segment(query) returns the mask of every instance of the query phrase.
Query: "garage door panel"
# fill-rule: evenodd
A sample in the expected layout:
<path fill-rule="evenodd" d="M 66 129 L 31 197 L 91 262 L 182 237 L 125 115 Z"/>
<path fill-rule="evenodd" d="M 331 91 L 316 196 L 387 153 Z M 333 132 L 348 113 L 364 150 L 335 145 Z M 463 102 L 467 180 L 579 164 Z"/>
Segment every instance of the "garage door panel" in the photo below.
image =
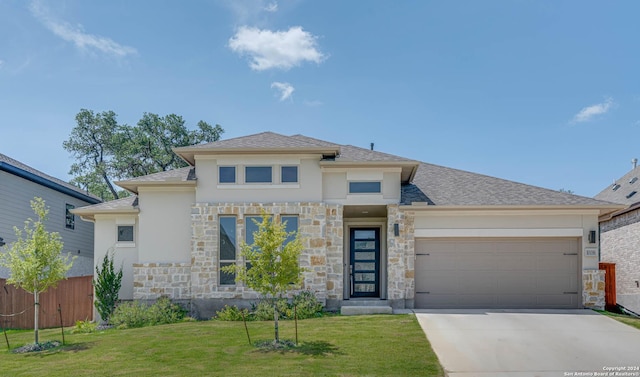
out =
<path fill-rule="evenodd" d="M 494 307 L 513 308 L 576 308 L 579 304 L 579 257 L 578 253 L 579 239 L 458 239 L 416 240 L 415 303 L 417 308 L 490 308 Z"/>

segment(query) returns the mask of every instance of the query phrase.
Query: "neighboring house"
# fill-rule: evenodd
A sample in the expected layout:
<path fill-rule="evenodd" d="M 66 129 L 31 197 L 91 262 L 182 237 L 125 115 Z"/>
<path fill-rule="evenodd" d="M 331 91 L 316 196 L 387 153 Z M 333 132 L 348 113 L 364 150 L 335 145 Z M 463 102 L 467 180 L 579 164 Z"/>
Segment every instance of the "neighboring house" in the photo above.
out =
<path fill-rule="evenodd" d="M 76 216 L 71 212 L 74 208 L 101 203 L 100 199 L 87 193 L 79 188 L 63 181 L 52 177 L 0 153 L 0 236 L 8 248 L 16 239 L 14 227 L 24 230 L 24 223 L 28 218 L 37 219 L 30 205 L 30 201 L 37 197 L 43 198 L 50 211 L 45 226 L 47 231 L 60 233 L 64 245 L 62 253 L 69 253 L 77 257 L 67 277 L 93 275 L 94 225 L 83 221 L 76 221 Z M 9 277 L 9 272 L 5 267 L 0 267 L 0 279 Z"/>
<path fill-rule="evenodd" d="M 598 228 L 598 217 L 622 208 L 615 204 L 430 164 L 349 145 L 340 145 L 299 135 L 289 136 L 268 132 L 173 150 L 191 166 L 116 183 L 137 196 L 73 210 L 84 219 L 95 223 L 96 261 L 110 248 L 115 248 L 116 264 L 122 263 L 125 271 L 120 295 L 124 299 L 155 299 L 163 295 L 190 302 L 199 317 L 207 318 L 224 304 L 246 304 L 258 295 L 234 280 L 234 276 L 220 272 L 220 266 L 242 262 L 239 251 L 240 242 L 252 243 L 253 222 L 264 210 L 300 233 L 305 245 L 300 264 L 309 269 L 304 278 L 304 288 L 313 290 L 329 310 L 357 304 L 398 308 L 578 308 L 603 304 L 597 282 L 603 275 L 598 270 L 597 243 L 589 241 L 588 234 Z"/>
<path fill-rule="evenodd" d="M 595 198 L 625 205 L 625 209 L 600 217 L 600 239 L 601 261 L 615 263 L 616 279 L 616 293 L 617 303 L 635 312 L 640 313 L 640 167 L 637 167 L 637 160 L 633 159 L 633 169 L 599 193 Z"/>

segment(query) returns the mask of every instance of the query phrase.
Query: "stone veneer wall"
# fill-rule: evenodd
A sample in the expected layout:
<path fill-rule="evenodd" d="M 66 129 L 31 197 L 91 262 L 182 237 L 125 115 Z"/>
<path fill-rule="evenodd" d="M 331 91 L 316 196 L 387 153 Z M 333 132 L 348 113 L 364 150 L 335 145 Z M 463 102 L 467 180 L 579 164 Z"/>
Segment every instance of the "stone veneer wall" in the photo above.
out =
<path fill-rule="evenodd" d="M 233 286 L 219 286 L 218 281 L 218 216 L 233 215 L 237 218 L 237 241 L 245 239 L 245 216 L 259 216 L 263 210 L 272 215 L 298 215 L 299 231 L 305 249 L 301 256 L 301 266 L 310 269 L 304 275 L 304 288 L 315 292 L 319 300 L 325 304 L 327 299 L 342 300 L 342 270 L 343 246 L 342 206 L 308 202 L 306 203 L 274 203 L 270 204 L 252 203 L 196 203 L 192 208 L 192 252 L 191 275 L 191 298 L 198 299 L 256 299 L 259 294 L 240 284 Z"/>
<path fill-rule="evenodd" d="M 583 273 L 583 306 L 586 308 L 604 310 L 605 304 L 605 270 L 585 270 Z"/>
<path fill-rule="evenodd" d="M 636 282 L 640 281 L 640 208 L 615 217 L 610 220 L 600 224 L 600 236 L 601 262 L 615 263 L 616 275 L 616 286 L 617 302 L 622 305 L 634 311 L 640 311 L 640 288 Z"/>
<path fill-rule="evenodd" d="M 191 276 L 191 266 L 187 263 L 141 263 L 133 265 L 134 273 L 134 294 L 133 298 L 137 300 L 143 300 L 156 299 L 162 296 L 166 296 L 175 299 L 188 299 L 190 294 Z"/>
<path fill-rule="evenodd" d="M 388 214 L 387 223 L 387 282 L 388 299 L 393 307 L 400 308 L 414 308 L 414 296 L 415 286 L 414 273 L 415 252 L 414 229 L 414 218 L 415 216 L 413 211 L 400 211 L 398 205 L 387 205 Z M 394 224 L 399 224 L 399 236 L 396 237 L 394 233 Z"/>

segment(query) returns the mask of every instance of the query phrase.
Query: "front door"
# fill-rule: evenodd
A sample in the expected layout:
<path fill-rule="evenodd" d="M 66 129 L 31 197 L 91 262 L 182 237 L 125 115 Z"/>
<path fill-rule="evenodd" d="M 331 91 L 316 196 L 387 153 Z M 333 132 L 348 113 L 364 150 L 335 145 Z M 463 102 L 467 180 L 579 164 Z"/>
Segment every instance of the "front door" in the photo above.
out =
<path fill-rule="evenodd" d="M 379 283 L 380 269 L 380 228 L 351 228 L 350 233 L 350 269 L 351 297 L 379 297 L 380 293 Z"/>

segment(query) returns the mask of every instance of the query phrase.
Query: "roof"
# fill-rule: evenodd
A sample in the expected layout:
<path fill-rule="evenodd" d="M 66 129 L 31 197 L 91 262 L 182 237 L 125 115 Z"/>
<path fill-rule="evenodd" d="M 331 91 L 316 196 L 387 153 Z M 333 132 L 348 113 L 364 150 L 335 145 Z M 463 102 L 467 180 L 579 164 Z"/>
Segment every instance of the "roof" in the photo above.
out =
<path fill-rule="evenodd" d="M 611 207 L 613 203 L 544 188 L 529 185 L 484 175 L 421 162 L 412 183 L 403 185 L 401 203 L 407 205 L 416 202 L 423 202 L 430 205 L 443 206 L 580 206 Z"/>
<path fill-rule="evenodd" d="M 134 178 L 127 180 L 115 182 L 117 185 L 135 193 L 138 193 L 138 188 L 141 186 L 154 186 L 170 184 L 171 185 L 195 185 L 196 178 L 195 169 L 194 167 L 186 167 L 168 171 L 164 171 L 144 176 Z"/>
<path fill-rule="evenodd" d="M 338 155 L 340 149 L 339 145 L 326 142 L 315 139 L 298 136 L 287 136 L 271 132 L 265 132 L 256 134 L 186 147 L 175 148 L 172 150 L 191 165 L 195 165 L 195 154 L 213 154 L 217 155 L 224 154 L 263 154 L 267 152 L 271 153 L 286 154 L 299 154 L 308 153 L 332 156 Z"/>
<path fill-rule="evenodd" d="M 97 204 L 74 209 L 71 212 L 82 217 L 84 219 L 94 220 L 96 214 L 136 214 L 139 212 L 138 205 L 138 198 L 135 194 L 131 196 Z"/>
<path fill-rule="evenodd" d="M 286 136 L 269 132 L 199 145 L 173 149 L 186 160 L 195 162 L 195 154 L 243 154 L 248 153 L 279 154 L 283 153 L 310 154 L 317 154 L 322 168 L 366 167 L 381 168 L 389 167 L 400 168 L 402 177 L 401 204 L 406 205 L 414 204 L 445 207 L 540 207 L 551 206 L 565 208 L 594 208 L 605 214 L 623 208 L 623 206 L 602 200 L 585 197 L 451 168 L 421 162 L 381 152 L 349 145 L 341 145 L 301 135 Z M 195 185 L 196 178 L 194 166 L 154 174 L 115 183 L 136 193 L 139 186 L 150 185 L 167 185 L 186 184 Z M 121 203 L 113 210 L 121 210 Z M 92 206 L 97 209 L 109 208 Z"/>
<path fill-rule="evenodd" d="M 95 204 L 101 202 L 100 198 L 85 191 L 78 187 L 57 178 L 53 177 L 0 153 L 0 170 L 4 171 L 22 178 L 44 186 L 51 189 L 89 203 Z"/>
<path fill-rule="evenodd" d="M 634 168 L 626 174 L 617 180 L 611 185 L 608 186 L 594 197 L 597 199 L 621 204 L 630 205 L 640 202 L 640 166 Z"/>

